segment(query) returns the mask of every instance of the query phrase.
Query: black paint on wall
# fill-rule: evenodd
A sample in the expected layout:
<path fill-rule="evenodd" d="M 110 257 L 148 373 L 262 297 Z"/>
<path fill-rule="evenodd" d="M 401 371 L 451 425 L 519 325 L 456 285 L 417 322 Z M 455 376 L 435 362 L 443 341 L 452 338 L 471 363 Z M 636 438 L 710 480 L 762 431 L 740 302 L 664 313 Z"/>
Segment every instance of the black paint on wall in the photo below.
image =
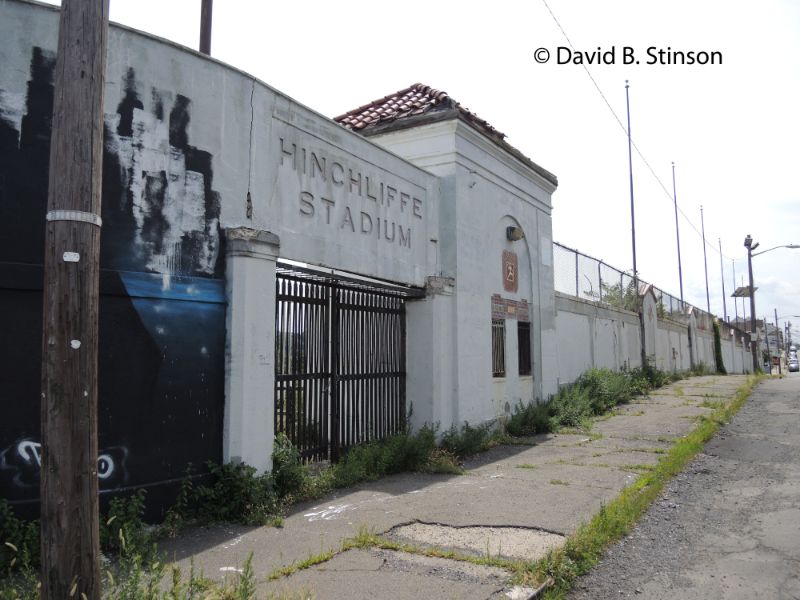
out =
<path fill-rule="evenodd" d="M 136 140 L 145 122 L 134 69 L 124 73 L 124 91 L 115 115 L 106 115 L 101 246 L 99 392 L 100 489 L 103 498 L 139 487 L 147 487 L 152 518 L 169 503 L 189 463 L 201 471 L 208 460 L 221 461 L 224 379 L 225 299 L 219 225 L 220 200 L 213 188 L 212 155 L 189 144 L 190 100 L 177 94 L 169 118 L 168 160 L 176 168 L 144 171 L 130 155 L 147 150 Z M 33 516 L 38 509 L 38 459 L 41 344 L 42 267 L 53 90 L 54 54 L 34 47 L 20 132 L 0 109 L 0 379 L 3 413 L 0 423 L 0 496 L 9 499 L 23 516 Z M 176 186 L 200 201 L 203 211 L 194 230 L 175 231 L 182 221 L 174 217 L 182 195 L 168 192 Z M 162 122 L 170 95 L 152 89 L 152 118 Z M 176 259 L 165 262 L 157 259 L 173 250 Z M 134 192 L 141 181 L 140 199 Z"/>

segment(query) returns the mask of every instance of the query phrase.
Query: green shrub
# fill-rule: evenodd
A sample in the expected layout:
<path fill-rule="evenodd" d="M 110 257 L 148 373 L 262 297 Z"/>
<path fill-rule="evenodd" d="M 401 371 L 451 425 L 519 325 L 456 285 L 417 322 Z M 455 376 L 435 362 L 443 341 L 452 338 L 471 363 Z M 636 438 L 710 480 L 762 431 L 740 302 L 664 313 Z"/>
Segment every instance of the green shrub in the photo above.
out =
<path fill-rule="evenodd" d="M 669 373 L 658 370 L 651 365 L 641 368 L 618 372 L 607 369 L 591 369 L 583 374 L 572 384 L 563 387 L 545 403 L 518 404 L 505 424 L 506 431 L 511 435 L 518 436 L 555 431 L 562 427 L 588 427 L 592 416 L 604 414 L 619 404 L 630 402 L 635 396 L 645 394 L 651 389 L 663 386 L 681 378 L 681 374 Z"/>
<path fill-rule="evenodd" d="M 308 477 L 308 470 L 302 463 L 299 451 L 291 442 L 284 433 L 279 433 L 275 439 L 272 460 L 273 464 L 272 473 L 275 491 L 279 496 L 284 497 L 297 494 L 304 486 Z"/>
<path fill-rule="evenodd" d="M 629 402 L 635 394 L 634 389 L 639 389 L 632 385 L 632 377 L 627 372 L 617 372 L 606 369 L 591 369 L 583 374 L 574 385 L 586 389 L 590 399 L 593 414 L 602 414 L 619 404 Z"/>
<path fill-rule="evenodd" d="M 270 522 L 278 508 L 278 498 L 275 492 L 272 477 L 267 473 L 258 475 L 254 467 L 240 463 L 219 465 L 209 461 L 208 466 L 213 482 L 195 488 L 194 498 L 197 518 L 204 522 L 215 522 L 219 521 L 238 522 L 254 525 L 262 525 Z"/>
<path fill-rule="evenodd" d="M 420 468 L 421 472 L 440 474 L 459 474 L 463 473 L 463 469 L 459 466 L 458 457 L 443 448 L 435 448 L 424 465 Z"/>
<path fill-rule="evenodd" d="M 442 447 L 460 458 L 471 455 L 487 449 L 491 438 L 490 425 L 483 425 L 474 427 L 465 421 L 463 427 L 459 430 L 454 423 L 449 430 L 443 434 L 441 443 Z"/>
<path fill-rule="evenodd" d="M 40 530 L 38 521 L 25 522 L 17 518 L 7 500 L 0 498 L 0 575 L 5 575 L 13 569 L 22 568 L 27 566 L 34 567 L 38 566 L 39 560 L 39 550 Z"/>
<path fill-rule="evenodd" d="M 589 393 L 589 388 L 576 384 L 564 387 L 549 401 L 551 414 L 550 421 L 551 430 L 555 431 L 561 427 L 580 427 L 593 415 L 592 403 Z"/>
<path fill-rule="evenodd" d="M 520 401 L 514 409 L 513 413 L 507 420 L 505 424 L 506 433 L 518 437 L 550 432 L 551 430 L 551 420 L 550 402 L 540 403 L 532 402 L 526 405 Z"/>
<path fill-rule="evenodd" d="M 106 518 L 100 518 L 100 538 L 101 546 L 105 551 L 118 552 L 125 546 L 130 554 L 144 551 L 151 545 L 153 540 L 148 528 L 143 519 L 145 504 L 146 490 L 140 489 L 128 497 L 118 497 L 111 500 Z"/>
<path fill-rule="evenodd" d="M 436 446 L 435 440 L 436 432 L 434 428 L 426 425 L 413 434 L 408 431 L 396 434 L 384 440 L 351 448 L 341 460 L 330 468 L 331 486 L 336 487 L 345 487 L 361 481 L 375 479 L 384 475 L 406 471 L 422 470 L 428 462 Z"/>

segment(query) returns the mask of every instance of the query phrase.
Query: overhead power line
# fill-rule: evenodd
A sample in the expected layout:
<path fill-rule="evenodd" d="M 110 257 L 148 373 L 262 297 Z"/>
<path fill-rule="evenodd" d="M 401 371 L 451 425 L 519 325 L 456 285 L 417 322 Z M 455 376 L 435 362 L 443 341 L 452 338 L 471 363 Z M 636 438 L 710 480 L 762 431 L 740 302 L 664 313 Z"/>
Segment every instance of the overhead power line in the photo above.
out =
<path fill-rule="evenodd" d="M 627 129 L 608 100 L 597 82 L 589 70 L 586 64 L 581 63 L 581 65 L 604 102 L 620 127 L 623 133 L 627 136 Z M 671 194 L 666 187 L 634 140 L 632 142 L 633 147 L 641 160 L 658 183 L 671 205 L 674 202 Z M 575 48 L 566 32 L 553 12 L 546 0 L 542 1 L 573 52 Z M 682 209 L 678 205 L 678 212 L 701 239 L 703 238 L 702 234 L 700 230 Z M 709 242 L 705 241 L 705 246 L 717 254 L 728 260 L 740 261 L 745 259 L 739 258 L 734 258 L 720 253 L 720 251 Z"/>

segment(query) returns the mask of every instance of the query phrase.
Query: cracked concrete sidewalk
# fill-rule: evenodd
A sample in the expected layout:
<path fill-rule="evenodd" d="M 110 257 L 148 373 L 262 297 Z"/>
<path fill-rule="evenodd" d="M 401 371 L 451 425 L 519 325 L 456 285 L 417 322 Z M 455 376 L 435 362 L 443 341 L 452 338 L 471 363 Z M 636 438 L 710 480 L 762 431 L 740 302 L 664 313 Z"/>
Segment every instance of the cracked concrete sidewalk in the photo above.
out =
<path fill-rule="evenodd" d="M 187 572 L 191 564 L 209 578 L 221 578 L 241 567 L 251 553 L 260 595 L 293 598 L 479 598 L 526 598 L 533 590 L 512 588 L 509 573 L 495 567 L 482 567 L 465 562 L 379 549 L 353 549 L 340 552 L 342 541 L 364 529 L 403 542 L 479 556 L 488 555 L 534 561 L 559 544 L 659 459 L 674 440 L 690 431 L 697 416 L 712 412 L 711 403 L 731 400 L 746 376 L 706 376 L 683 380 L 617 407 L 612 416 L 596 421 L 590 434 L 547 434 L 526 439 L 527 444 L 499 446 L 466 462 L 464 475 L 402 474 L 340 490 L 318 500 L 293 506 L 280 528 L 221 525 L 192 529 L 160 545 L 167 557 Z M 328 551 L 337 552 L 333 559 L 269 582 L 269 573 Z"/>

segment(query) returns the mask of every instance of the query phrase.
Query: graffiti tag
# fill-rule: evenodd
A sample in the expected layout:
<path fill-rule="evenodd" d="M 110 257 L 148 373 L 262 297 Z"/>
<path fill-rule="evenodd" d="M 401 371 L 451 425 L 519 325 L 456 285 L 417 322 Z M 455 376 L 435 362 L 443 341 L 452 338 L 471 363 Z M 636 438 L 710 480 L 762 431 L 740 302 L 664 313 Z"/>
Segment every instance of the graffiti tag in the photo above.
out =
<path fill-rule="evenodd" d="M 39 474 L 41 467 L 41 443 L 30 438 L 26 438 L 16 442 L 0 452 L 0 471 L 14 471 L 13 483 L 20 487 L 33 487 L 39 485 Z M 125 464 L 128 452 L 125 447 L 117 446 L 102 450 L 97 461 L 97 474 L 101 487 L 115 487 L 127 479 Z"/>

